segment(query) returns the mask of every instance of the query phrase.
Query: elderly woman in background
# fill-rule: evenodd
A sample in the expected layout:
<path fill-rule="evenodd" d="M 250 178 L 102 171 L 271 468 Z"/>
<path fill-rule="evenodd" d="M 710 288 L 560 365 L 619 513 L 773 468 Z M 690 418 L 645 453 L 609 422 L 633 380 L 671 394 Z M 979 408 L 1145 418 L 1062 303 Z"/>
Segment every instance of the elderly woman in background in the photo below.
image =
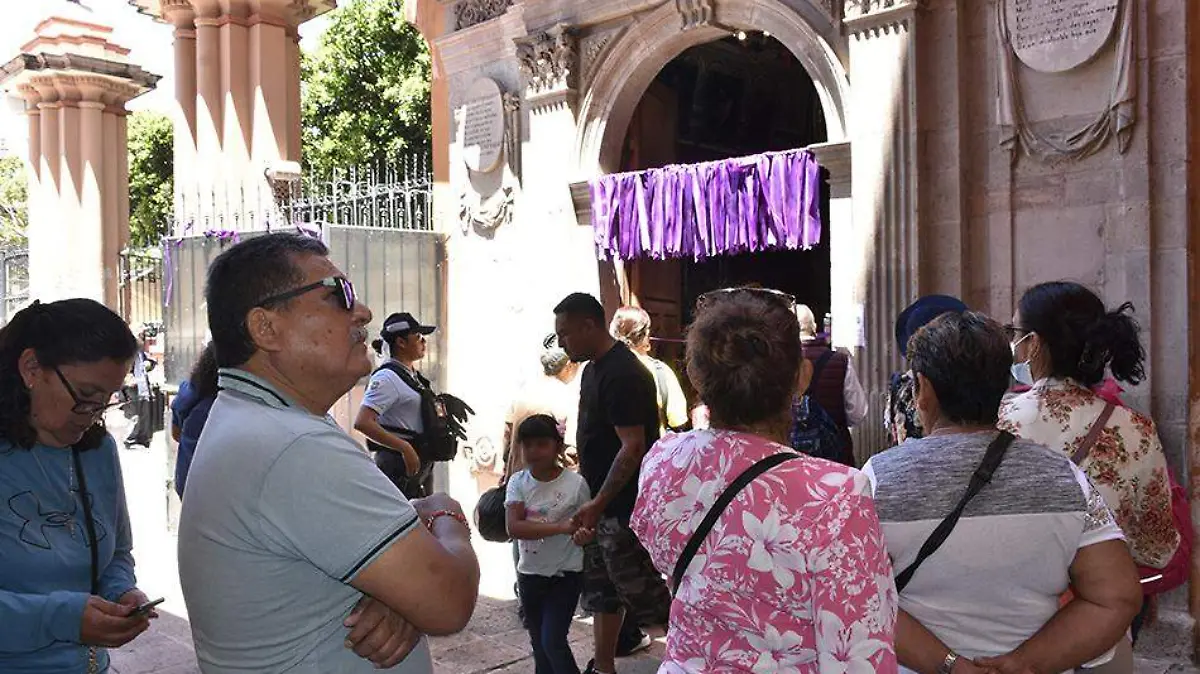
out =
<path fill-rule="evenodd" d="M 914 406 L 913 374 L 909 371 L 892 374 L 889 386 L 884 423 L 893 444 L 899 444 L 910 438 L 921 438 L 924 432 Z M 895 324 L 895 337 L 901 358 L 907 357 L 906 349 L 910 338 L 922 327 L 944 313 L 951 312 L 960 313 L 968 309 L 958 298 L 942 295 L 928 295 L 920 298 L 907 307 L 898 317 Z"/>
<path fill-rule="evenodd" d="M 1143 567 L 1162 570 L 1174 557 L 1181 542 L 1172 513 L 1171 488 L 1166 458 L 1153 421 L 1144 415 L 1112 403 L 1093 390 L 1110 370 L 1117 380 L 1135 386 L 1144 378 L 1144 354 L 1130 303 L 1110 312 L 1093 292 L 1074 282 L 1050 282 L 1030 288 L 1021 298 L 1010 329 L 1014 379 L 1032 388 L 1007 399 L 1001 409 L 1002 426 L 1017 435 L 1046 445 L 1068 456 L 1080 453 L 1079 464 L 1096 484 L 1129 540 L 1134 560 Z M 1098 428 L 1090 448 L 1079 449 L 1094 427 Z"/>
<path fill-rule="evenodd" d="M 901 666 L 920 672 L 969 672 L 977 665 L 1002 671 L 1064 672 L 1103 655 L 1119 641 L 1141 604 L 1135 565 L 1110 511 L 1087 477 L 1059 451 L 997 431 L 998 409 L 1007 388 L 1011 358 L 1004 328 L 979 313 L 946 313 L 915 333 L 906 349 L 915 386 L 914 401 L 925 435 L 872 458 L 863 469 L 873 484 L 875 501 L 892 561 L 896 565 L 901 613 L 896 642 Z M 927 556 L 918 554 L 942 522 L 949 523 L 949 535 Z M 1070 586 L 1077 599 L 1060 609 L 1059 598 Z M 956 511 L 962 519 L 947 518 Z"/>
<path fill-rule="evenodd" d="M 138 614 L 133 611 L 147 599 L 136 587 L 131 533 L 116 442 L 106 431 L 101 419 L 131 366 L 139 345 L 123 320 L 101 304 L 88 299 L 71 299 L 47 304 L 36 303 L 18 313 L 0 332 L 0 502 L 8 506 L 0 511 L 0 671 L 9 674 L 106 672 L 109 660 L 105 648 L 124 646 L 146 630 L 153 612 Z"/>
<path fill-rule="evenodd" d="M 660 436 L 670 430 L 685 428 L 689 422 L 687 400 L 676 374 L 666 363 L 651 356 L 651 319 L 648 313 L 640 308 L 627 306 L 617 310 L 610 324 L 610 335 L 630 348 L 654 377 L 660 421 Z"/>
<path fill-rule="evenodd" d="M 837 671 L 896 672 L 893 642 L 895 591 L 883 541 L 864 476 L 855 469 L 791 452 L 787 445 L 793 397 L 807 386 L 797 322 L 789 297 L 767 290 L 735 289 L 702 295 L 688 338 L 688 374 L 711 413 L 711 429 L 670 435 L 656 443 L 645 458 L 640 475 L 640 495 L 630 524 L 660 570 L 677 580 L 662 672 L 744 671 L 832 672 Z M 710 536 L 700 530 L 690 562 L 679 560 L 719 495 L 752 470 L 766 470 L 744 484 L 716 519 Z"/>

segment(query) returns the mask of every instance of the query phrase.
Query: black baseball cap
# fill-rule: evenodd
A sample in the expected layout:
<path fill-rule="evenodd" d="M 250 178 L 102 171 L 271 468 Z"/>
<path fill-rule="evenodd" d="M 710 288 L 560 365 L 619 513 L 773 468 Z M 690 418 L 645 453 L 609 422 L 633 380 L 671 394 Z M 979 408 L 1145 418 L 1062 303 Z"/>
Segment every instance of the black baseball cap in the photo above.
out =
<path fill-rule="evenodd" d="M 437 329 L 433 326 L 423 325 L 408 312 L 392 313 L 384 322 L 381 336 L 386 338 L 396 336 L 407 336 L 413 332 L 423 335 L 429 335 Z"/>

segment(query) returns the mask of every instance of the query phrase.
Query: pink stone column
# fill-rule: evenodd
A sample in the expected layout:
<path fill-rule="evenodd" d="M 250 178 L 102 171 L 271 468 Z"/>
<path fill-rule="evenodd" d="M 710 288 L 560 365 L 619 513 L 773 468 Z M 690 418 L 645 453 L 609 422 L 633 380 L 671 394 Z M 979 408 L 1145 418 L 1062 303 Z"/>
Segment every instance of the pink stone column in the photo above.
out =
<path fill-rule="evenodd" d="M 222 89 L 221 68 L 220 20 L 213 16 L 197 16 L 195 20 L 196 27 L 197 119 L 197 154 L 194 166 L 194 183 L 199 193 L 198 216 L 213 218 L 216 203 L 223 200 L 216 178 L 222 173 L 223 127 L 224 93 Z M 198 234 L 206 228 L 205 223 L 197 223 Z M 210 221 L 209 226 L 216 225 Z"/>
<path fill-rule="evenodd" d="M 122 201 L 119 172 L 122 159 L 127 153 L 127 148 L 119 142 L 116 110 L 121 106 L 110 100 L 102 115 L 104 170 L 103 178 L 105 238 L 105 259 L 110 260 L 125 247 L 127 226 L 122 230 L 122 221 L 127 222 L 128 216 L 127 210 L 122 218 L 121 205 Z M 117 260 L 117 284 L 119 287 L 119 260 Z M 117 307 L 116 303 L 108 306 Z"/>
<path fill-rule="evenodd" d="M 173 118 L 174 199 L 176 220 L 182 222 L 195 213 L 197 206 L 193 175 L 197 154 L 197 54 L 195 13 L 189 5 L 176 5 L 169 8 L 164 8 L 165 18 L 174 25 L 175 94 L 176 102 Z M 181 235 L 181 231 L 174 231 L 171 235 Z"/>
<path fill-rule="evenodd" d="M 221 158 L 230 208 L 235 213 L 242 213 L 245 209 L 244 200 L 247 184 L 252 178 L 249 164 L 250 154 L 250 140 L 252 131 L 249 68 L 250 63 L 249 36 L 244 5 L 234 0 L 221 20 L 220 32 L 221 48 L 221 83 L 225 104 L 223 111 L 222 150 Z"/>
<path fill-rule="evenodd" d="M 117 307 L 118 267 L 119 248 L 114 228 L 105 226 L 104 215 L 106 209 L 103 178 L 106 172 L 103 130 L 104 103 L 94 100 L 81 100 L 78 104 L 80 120 L 80 144 L 79 217 L 72 225 L 72 243 L 77 247 L 80 264 L 77 273 L 85 275 L 91 270 L 101 270 L 101 278 L 90 279 L 80 278 L 81 286 L 95 288 L 100 296 L 96 298 L 110 307 Z"/>
<path fill-rule="evenodd" d="M 287 90 L 288 97 L 287 104 L 288 117 L 286 122 L 288 142 L 287 151 L 282 158 L 288 161 L 300 162 L 301 154 L 301 142 L 302 132 L 301 128 L 300 73 L 300 64 L 299 35 L 294 27 L 289 30 L 286 46 Z"/>

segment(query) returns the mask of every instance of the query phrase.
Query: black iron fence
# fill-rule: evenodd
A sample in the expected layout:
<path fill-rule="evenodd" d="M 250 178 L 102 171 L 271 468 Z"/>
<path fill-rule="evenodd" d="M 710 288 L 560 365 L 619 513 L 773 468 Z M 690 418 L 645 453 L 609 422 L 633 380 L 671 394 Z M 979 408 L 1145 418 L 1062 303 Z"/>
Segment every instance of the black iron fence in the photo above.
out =
<path fill-rule="evenodd" d="M 331 225 L 421 231 L 432 231 L 432 177 L 427 157 L 415 157 L 393 164 L 370 167 L 358 167 L 336 172 L 328 178 L 307 180 L 298 185 L 299 191 L 284 205 L 288 221 L 293 224 Z"/>
<path fill-rule="evenodd" d="M 118 313 L 132 326 L 157 326 L 163 323 L 164 277 L 162 250 L 158 248 L 150 249 L 127 249 L 120 254 L 120 276 L 118 298 Z"/>
<path fill-rule="evenodd" d="M 30 301 L 28 254 L 27 249 L 20 248 L 16 249 L 0 249 L 0 325 L 6 324 L 10 318 Z"/>

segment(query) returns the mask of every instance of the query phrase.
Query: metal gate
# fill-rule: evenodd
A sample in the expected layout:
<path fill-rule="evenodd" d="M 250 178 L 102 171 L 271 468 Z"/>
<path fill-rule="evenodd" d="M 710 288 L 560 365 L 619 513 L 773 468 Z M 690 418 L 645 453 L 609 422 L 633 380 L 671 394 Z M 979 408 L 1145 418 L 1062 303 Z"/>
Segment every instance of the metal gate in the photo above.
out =
<path fill-rule="evenodd" d="M 431 232 L 327 225 L 323 229 L 324 238 L 330 249 L 331 260 L 355 283 L 358 298 L 372 309 L 374 316 L 371 329 L 377 333 L 388 313 L 409 311 L 424 321 L 443 323 L 444 246 L 441 237 Z M 165 311 L 167 338 L 165 373 L 168 383 L 176 385 L 186 379 L 208 336 L 204 287 L 207 270 L 213 259 L 231 243 L 226 239 L 199 237 L 168 242 L 167 263 L 171 273 L 167 281 L 167 305 Z M 421 370 L 433 381 L 440 381 L 443 340 L 432 338 Z M 339 403 L 333 414 L 344 423 L 352 418 L 361 399 L 361 387 Z M 257 236 L 262 233 L 247 233 L 242 238 Z"/>
<path fill-rule="evenodd" d="M 29 285 L 28 252 L 24 249 L 14 249 L 4 250 L 0 249 L 0 326 L 5 324 L 30 300 Z"/>
<path fill-rule="evenodd" d="M 118 312 L 130 326 L 148 326 L 156 328 L 163 324 L 163 266 L 162 251 L 158 249 L 127 249 L 121 253 L 119 260 L 119 271 Z"/>

